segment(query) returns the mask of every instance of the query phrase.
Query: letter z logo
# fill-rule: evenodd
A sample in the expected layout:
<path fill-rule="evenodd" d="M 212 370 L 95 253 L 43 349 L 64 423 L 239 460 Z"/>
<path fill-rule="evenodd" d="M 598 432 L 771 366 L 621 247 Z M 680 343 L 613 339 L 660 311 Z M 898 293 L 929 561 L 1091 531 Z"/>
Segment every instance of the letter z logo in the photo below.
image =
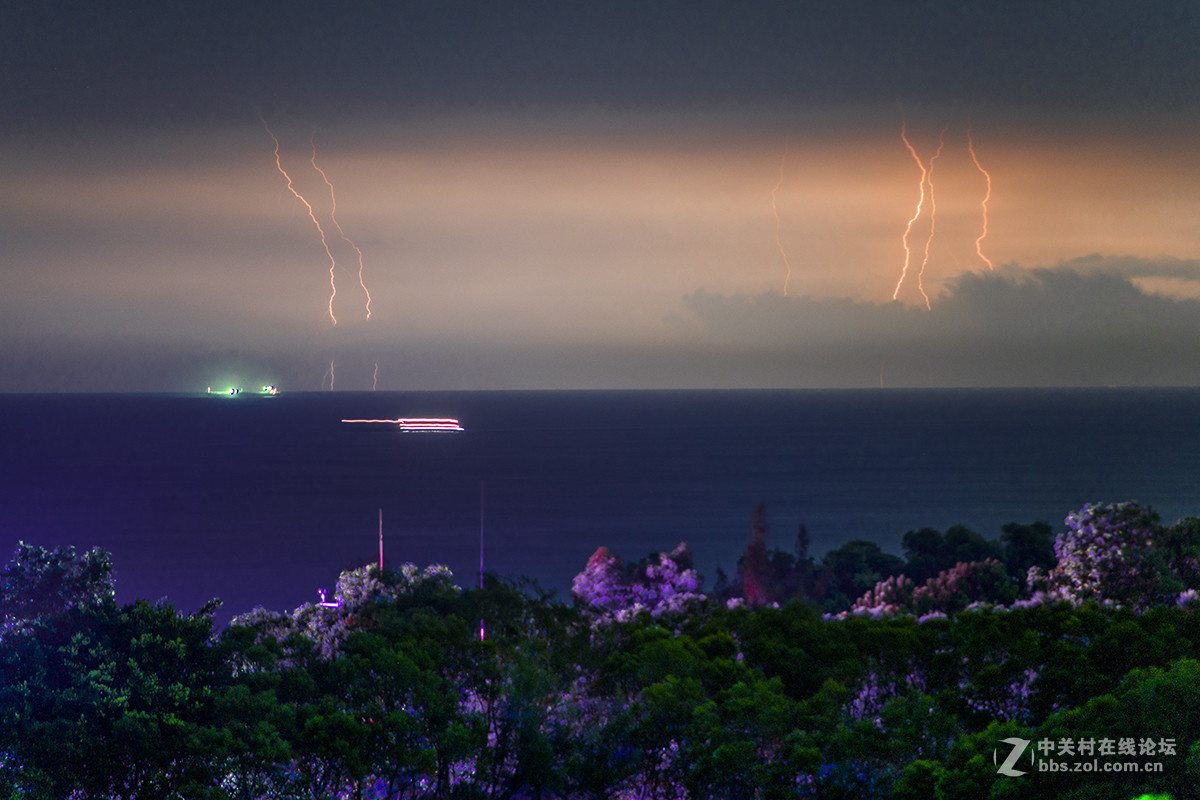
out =
<path fill-rule="evenodd" d="M 1014 768 L 1019 758 L 1032 741 L 1016 737 L 1010 737 L 1000 741 L 1012 746 L 1012 750 L 998 768 L 997 772 L 1002 775 L 1013 777 L 1018 777 L 1027 773 Z M 993 762 L 996 762 L 997 755 L 994 749 L 993 754 Z"/>

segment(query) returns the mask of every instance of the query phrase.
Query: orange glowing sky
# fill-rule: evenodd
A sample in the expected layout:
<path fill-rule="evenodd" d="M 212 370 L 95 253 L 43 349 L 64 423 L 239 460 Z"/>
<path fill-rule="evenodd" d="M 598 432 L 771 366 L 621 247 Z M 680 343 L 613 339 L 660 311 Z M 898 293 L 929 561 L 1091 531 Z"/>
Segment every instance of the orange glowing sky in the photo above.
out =
<path fill-rule="evenodd" d="M 229 354 L 298 388 L 319 388 L 330 360 L 341 359 L 340 385 L 370 389 L 377 362 L 386 387 L 454 387 L 875 385 L 882 363 L 939 362 L 938 371 L 891 369 L 900 385 L 1191 382 L 1190 359 L 1169 357 L 1155 374 L 1103 367 L 1119 357 L 1102 346 L 1086 351 L 1094 372 L 1069 373 L 1077 338 L 1044 328 L 1056 317 L 1087 319 L 1089 310 L 1068 305 L 1094 290 L 1122 308 L 1123 336 L 1153 349 L 1192 337 L 1200 273 L 1200 118 L 1177 97 L 1191 50 L 1169 48 L 1117 82 L 1080 42 L 1054 39 L 1072 58 L 1051 63 L 1025 39 L 947 11 L 932 15 L 918 38 L 892 37 L 893 13 L 881 5 L 879 26 L 857 28 L 770 2 L 756 16 L 685 20 L 724 50 L 676 40 L 663 51 L 629 49 L 644 35 L 619 15 L 604 19 L 596 39 L 562 19 L 581 52 L 499 49 L 514 33 L 489 16 L 468 32 L 434 15 L 395 35 L 415 46 L 423 25 L 472 41 L 459 75 L 450 61 L 379 61 L 405 80 L 367 77 L 352 59 L 326 65 L 344 82 L 322 85 L 309 56 L 287 56 L 309 87 L 272 72 L 276 103 L 228 103 L 194 91 L 131 95 L 119 75 L 146 75 L 142 60 L 118 64 L 111 83 L 77 84 L 112 101 L 74 120 L 28 96 L 26 117 L 0 114 L 0 252 L 4 265 L 0 320 L 10 389 L 125 386 L 81 367 L 111 341 L 114 376 L 143 372 L 162 388 L 197 386 Z M 990 348 L 1039 330 L 1054 357 L 1035 370 L 980 373 L 960 347 L 968 330 Z M 946 135 L 932 178 L 938 219 L 922 281 L 932 307 L 927 311 L 916 278 L 931 224 L 929 202 L 909 233 L 914 262 L 893 303 L 904 260 L 901 237 L 920 194 L 920 171 L 900 138 L 901 125 L 925 164 Z M 336 262 L 336 328 L 330 318 L 330 266 L 312 222 L 277 170 L 264 118 L 279 140 L 281 162 L 322 223 Z M 46 88 L 73 97 L 66 51 L 25 55 L 46 67 Z M 753 37 L 774 36 L 771 20 L 792 26 L 834 62 L 812 61 L 785 38 L 751 47 Z M 967 149 L 968 126 L 979 162 L 992 178 L 984 263 L 977 251 L 986 181 Z M 1126 34 L 1120 8 L 1108 9 L 1090 24 L 1115 44 Z M 930 90 L 912 102 L 880 100 L 900 79 Z M 811 97 L 797 97 L 786 75 L 819 76 Z M 1083 23 L 1029 6 L 1053 31 Z M 314 86 L 325 99 L 347 91 L 357 104 L 340 110 L 305 92 Z M 222 61 L 227 85 L 260 74 Z M 1157 43 L 1176 34 L 1178 22 L 1165 16 L 1152 31 Z M 319 165 L 336 188 L 337 220 L 332 220 L 329 187 L 312 165 L 314 145 Z M 1085 99 L 1068 108 L 1040 76 Z M 526 70 L 541 57 L 573 77 L 556 83 L 554 69 Z M 430 91 L 408 107 L 385 92 Z M 1070 288 L 1041 270 L 1078 275 L 1085 285 Z M 990 315 L 1012 296 L 1033 293 L 1018 309 Z M 976 32 L 958 46 L 938 32 L 964 28 Z M 336 232 L 335 221 L 363 253 L 363 285 L 356 253 Z M 660 9 L 642 23 L 686 24 Z M 819 33 L 823 25 L 840 32 L 850 50 Z M 147 44 L 146 63 L 174 57 Z M 850 57 L 874 49 L 880 66 Z M 480 102 L 489 85 L 498 101 Z"/>
<path fill-rule="evenodd" d="M 710 135 L 697 134 L 688 121 L 647 117 L 609 140 L 576 119 L 547 119 L 537 128 L 496 119 L 319 130 L 320 163 L 337 187 L 341 222 L 361 247 L 378 317 L 371 326 L 395 336 L 631 343 L 685 339 L 690 325 L 680 299 L 694 290 L 726 294 L 782 293 L 786 269 L 775 240 L 774 191 L 781 241 L 793 268 L 788 295 L 887 303 L 904 264 L 900 237 L 917 199 L 920 174 L 899 137 L 900 113 L 873 112 L 850 132 L 728 123 Z M 208 135 L 101 144 L 88 164 L 62 158 L 49 146 L 21 165 L 11 152 L 1 211 L 23 227 L 24 269 L 8 278 L 29 314 L 73 331 L 83 318 L 93 330 L 151 333 L 168 317 L 179 319 L 180 332 L 232 330 L 266 338 L 320 335 L 328 324 L 328 262 L 309 220 L 275 169 L 271 142 L 258 126 Z M 1079 128 L 1051 133 L 972 121 L 977 154 L 994 179 L 984 251 L 998 266 L 1047 267 L 1094 253 L 1156 258 L 1200 259 L 1200 156 L 1187 136 L 1161 136 L 1150 144 L 1120 132 Z M 937 224 L 924 286 L 934 301 L 960 273 L 987 269 L 975 253 L 985 182 L 966 151 L 966 120 L 930 115 L 908 121 L 910 141 L 926 161 L 946 125 L 946 146 L 936 168 Z M 309 127 L 278 125 L 283 163 L 330 230 L 328 189 L 310 166 Z M 339 262 L 337 312 L 348 329 L 366 319 L 355 254 L 327 231 Z M 929 224 L 928 204 L 910 237 L 918 262 Z M 914 264 L 899 296 L 903 303 L 919 306 Z M 1171 292 L 1191 288 L 1175 280 Z"/>

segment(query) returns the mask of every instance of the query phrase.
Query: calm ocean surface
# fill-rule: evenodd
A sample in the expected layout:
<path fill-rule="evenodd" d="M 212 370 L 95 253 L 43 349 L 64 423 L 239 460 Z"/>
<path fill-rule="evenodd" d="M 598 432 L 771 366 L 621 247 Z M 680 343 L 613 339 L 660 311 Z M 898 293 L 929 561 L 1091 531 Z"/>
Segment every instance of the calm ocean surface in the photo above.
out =
<path fill-rule="evenodd" d="M 525 575 L 567 594 L 571 579 L 600 544 L 631 560 L 687 540 L 710 587 L 717 564 L 731 571 L 748 537 L 751 508 L 766 503 L 773 545 L 791 550 L 799 524 L 806 525 L 817 555 L 852 538 L 870 538 L 895 553 L 906 530 L 963 523 L 992 539 L 1004 522 L 1044 520 L 1059 528 L 1065 514 L 1087 502 L 1135 499 L 1153 506 L 1168 521 L 1200 511 L 1200 389 L 1111 389 L 1107 390 L 884 390 L 862 391 L 317 393 L 233 397 L 144 395 L 0 395 L 0 547 L 5 561 L 19 539 L 47 546 L 105 547 L 115 555 L 119 600 L 167 598 L 188 611 L 215 596 L 226 601 L 218 620 L 260 605 L 283 610 L 317 598 L 317 587 L 332 588 L 339 570 L 377 560 L 378 516 L 382 508 L 387 562 L 448 563 L 463 586 L 476 581 L 482 504 L 486 567 L 505 576 Z M 463 434 L 405 434 L 390 426 L 347 425 L 341 418 L 454 416 L 467 428 Z"/>

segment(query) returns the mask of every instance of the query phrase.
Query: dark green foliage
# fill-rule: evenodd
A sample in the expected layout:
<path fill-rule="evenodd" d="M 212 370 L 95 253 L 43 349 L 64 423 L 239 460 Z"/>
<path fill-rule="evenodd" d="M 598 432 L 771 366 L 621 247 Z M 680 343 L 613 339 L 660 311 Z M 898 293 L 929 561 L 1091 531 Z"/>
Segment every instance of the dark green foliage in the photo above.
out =
<path fill-rule="evenodd" d="M 8 637 L 0 651 L 0 708 L 5 717 L 0 722 L 0 753 L 16 755 L 3 763 L 10 781 L 35 793 L 45 787 L 53 796 L 66 797 L 75 789 L 93 797 L 166 797 L 211 787 L 215 779 L 209 747 L 219 744 L 220 735 L 214 735 L 214 694 L 222 689 L 222 670 L 209 643 L 212 627 L 210 617 L 180 616 L 172 608 L 140 602 L 119 608 L 112 603 L 89 609 L 72 609 L 25 634 Z"/>
<path fill-rule="evenodd" d="M 1200 766 L 1200 615 L 1195 604 L 1107 607 L 1099 602 L 1014 604 L 1014 568 L 1043 565 L 1045 528 L 1009 525 L 997 545 L 964 528 L 916 531 L 906 538 L 907 564 L 868 542 L 849 542 L 814 565 L 801 543 L 795 556 L 762 549 L 758 586 L 782 596 L 754 607 L 699 601 L 681 612 L 598 618 L 536 589 L 487 577 L 483 590 L 458 591 L 440 572 L 357 570 L 344 574 L 338 591 L 357 600 L 337 609 L 301 608 L 294 616 L 255 612 L 214 637 L 208 612 L 183 616 L 169 606 L 114 603 L 106 555 L 28 549 L 29 563 L 9 566 L 10 625 L 0 647 L 0 797 L 255 800 L 274 798 L 608 798 L 619 796 L 722 798 L 1130 798 L 1156 792 L 1195 798 Z M 1034 741 L 1107 736 L 1174 741 L 1162 774 L 1004 776 L 996 771 L 1008 738 Z M 910 590 L 913 611 L 946 611 L 920 620 L 915 614 L 824 616 L 814 599 L 846 598 L 864 584 L 920 563 L 990 554 L 982 560 L 955 561 Z M 1200 546 L 1200 521 L 1156 529 L 1146 562 L 1183 585 Z M 964 609 L 971 597 L 1011 606 Z"/>
<path fill-rule="evenodd" d="M 1200 588 L 1200 518 L 1188 517 L 1178 521 L 1170 527 L 1163 527 L 1158 530 L 1151 556 L 1154 572 L 1159 576 L 1154 591 L 1160 598 L 1169 598 L 1188 588 Z"/>
<path fill-rule="evenodd" d="M 0 635 L 23 620 L 28 621 L 65 612 L 69 609 L 94 607 L 113 602 L 114 596 L 111 555 L 97 547 L 79 556 L 71 546 L 49 550 L 22 542 L 18 544 L 10 562 L 0 574 Z"/>
<path fill-rule="evenodd" d="M 1010 522 L 1002 526 L 1000 541 L 1003 548 L 1003 560 L 1009 575 L 1020 579 L 1023 583 L 1030 567 L 1038 567 L 1044 570 L 1050 569 L 1055 564 L 1054 543 L 1054 535 L 1050 526 L 1043 522 L 1036 522 L 1026 525 Z"/>
<path fill-rule="evenodd" d="M 961 738 L 944 761 L 930 764 L 917 762 L 907 768 L 898 788 L 900 797 L 915 796 L 913 792 L 934 790 L 932 796 L 952 798 L 987 797 L 1050 800 L 1058 798 L 1134 798 L 1144 794 L 1168 793 L 1175 798 L 1195 798 L 1200 765 L 1190 752 L 1200 738 L 1200 719 L 1191 711 L 1200 700 L 1200 662 L 1187 658 L 1167 663 L 1165 667 L 1134 669 L 1111 692 L 1088 699 L 1082 706 L 1057 711 L 1035 728 L 994 723 L 979 734 Z M 1174 742 L 1174 754 L 1095 756 L 1098 764 L 1161 762 L 1162 771 L 1098 771 L 1087 773 L 1063 771 L 1035 771 L 1026 758 L 1020 766 L 1031 773 L 1017 780 L 997 774 L 991 766 L 991 754 L 997 743 L 1010 735 L 1036 743 L 1091 741 L 1092 752 L 1097 754 L 1105 739 L 1115 748 L 1120 740 Z M 1061 755 L 1056 748 L 1050 756 L 1068 764 L 1094 760 Z"/>
<path fill-rule="evenodd" d="M 921 582 L 931 577 L 952 564 L 946 564 L 942 551 L 944 547 L 944 540 L 940 532 L 932 528 L 924 528 L 917 530 L 910 530 L 902 537 L 902 550 L 906 561 L 905 574 L 915 582 Z"/>
<path fill-rule="evenodd" d="M 944 546 L 947 557 L 955 563 L 977 562 L 1001 557 L 1001 551 L 999 546 L 993 542 L 984 539 L 982 535 L 962 525 L 955 525 L 947 529 L 944 536 Z"/>
<path fill-rule="evenodd" d="M 913 610 L 918 613 L 936 611 L 951 613 L 962 610 L 975 601 L 998 605 L 1006 605 L 1017 599 L 1018 587 L 999 562 L 993 559 L 982 561 L 959 562 L 927 581 L 913 591 Z"/>
<path fill-rule="evenodd" d="M 829 590 L 829 599 L 825 605 L 844 608 L 853 600 L 873 588 L 875 584 L 889 577 L 903 572 L 905 565 L 903 560 L 896 556 L 886 553 L 874 542 L 856 539 L 826 553 L 822 561 L 824 567 L 832 575 L 832 584 Z"/>
<path fill-rule="evenodd" d="M 942 596 L 937 602 L 926 601 L 924 610 L 961 608 L 974 600 L 1009 602 L 1024 586 L 1029 567 L 1050 568 L 1055 563 L 1053 530 L 1044 522 L 1006 524 L 998 541 L 989 540 L 963 525 L 953 525 L 943 533 L 931 527 L 908 531 L 902 539 L 903 558 L 884 552 L 877 543 L 866 540 L 852 540 L 827 552 L 818 563 L 808 554 L 809 534 L 802 524 L 798 530 L 794 553 L 767 547 L 768 527 L 766 508 L 760 503 L 752 513 L 750 540 L 732 578 L 718 567 L 713 596 L 722 601 L 738 598 L 752 606 L 803 599 L 830 613 L 847 610 L 880 582 L 903 575 L 916 587 L 945 576 L 948 582 L 958 564 L 999 563 L 1003 569 L 990 576 L 978 576 L 989 585 L 981 587 L 973 577 L 966 582 L 974 588 L 974 596 L 962 602 Z M 1200 579 L 1200 521 L 1196 522 L 1193 534 L 1181 527 L 1174 540 L 1178 547 L 1190 546 L 1195 575 Z M 945 594 L 932 585 L 926 593 Z M 1002 572 L 1013 580 L 997 581 Z M 906 594 L 903 605 L 909 605 Z"/>
<path fill-rule="evenodd" d="M 919 584 L 960 563 L 976 562 L 1002 558 L 1001 547 L 995 543 L 987 541 L 983 536 L 961 525 L 954 525 L 943 534 L 930 528 L 907 532 L 902 539 L 902 546 L 906 562 L 904 573 L 915 582 Z"/>

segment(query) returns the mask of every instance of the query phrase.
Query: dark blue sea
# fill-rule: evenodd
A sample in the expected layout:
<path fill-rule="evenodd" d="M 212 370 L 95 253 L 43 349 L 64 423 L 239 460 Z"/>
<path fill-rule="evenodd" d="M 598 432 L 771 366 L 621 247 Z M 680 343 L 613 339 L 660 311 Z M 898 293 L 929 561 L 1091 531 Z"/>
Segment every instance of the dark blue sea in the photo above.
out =
<path fill-rule="evenodd" d="M 1087 390 L 927 390 L 640 392 L 285 393 L 276 396 L 82 395 L 0 395 L 0 546 L 6 558 L 19 539 L 45 546 L 103 547 L 114 553 L 119 600 L 164 598 L 189 611 L 216 596 L 225 601 L 219 620 L 261 605 L 282 611 L 317 598 L 318 587 L 332 587 L 340 570 L 376 561 L 381 508 L 386 562 L 445 563 L 465 587 L 477 582 L 481 522 L 486 568 L 507 577 L 527 576 L 568 596 L 571 578 L 601 544 L 630 560 L 687 541 L 710 587 L 718 564 L 731 572 L 749 536 L 751 510 L 761 501 L 768 511 L 771 544 L 790 550 L 803 523 L 816 556 L 853 538 L 869 538 L 894 553 L 907 530 L 964 524 L 992 539 L 1005 522 L 1043 520 L 1059 528 L 1066 513 L 1086 503 L 1135 499 L 1155 507 L 1167 521 L 1200 512 L 1200 389 L 1091 389 Z M 467 430 L 458 434 L 403 434 L 395 426 L 343 424 L 342 418 L 394 418 L 404 416 L 457 416 Z"/>

